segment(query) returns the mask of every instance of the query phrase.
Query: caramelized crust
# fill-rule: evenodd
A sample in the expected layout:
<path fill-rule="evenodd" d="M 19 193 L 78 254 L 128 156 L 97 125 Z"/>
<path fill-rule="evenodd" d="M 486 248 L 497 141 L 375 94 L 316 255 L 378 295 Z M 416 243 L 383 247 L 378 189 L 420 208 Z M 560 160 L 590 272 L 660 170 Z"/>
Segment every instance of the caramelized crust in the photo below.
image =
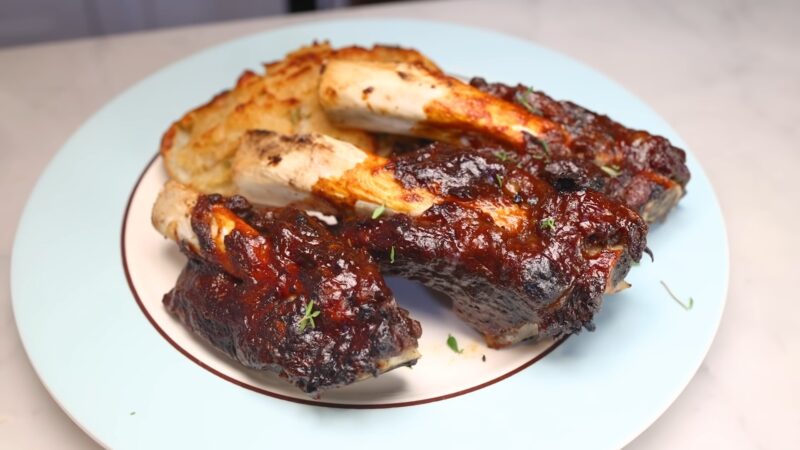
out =
<path fill-rule="evenodd" d="M 647 226 L 635 212 L 595 191 L 562 192 L 505 156 L 498 148 L 485 147 L 465 148 L 438 143 L 388 158 L 368 155 L 350 144 L 317 135 L 280 136 L 274 133 L 251 133 L 248 146 L 240 148 L 237 154 L 258 169 L 237 173 L 237 182 L 259 197 L 261 190 L 274 191 L 278 186 L 323 198 L 336 207 L 344 223 L 339 230 L 348 243 L 366 248 L 389 270 L 421 281 L 452 296 L 457 313 L 486 336 L 488 344 L 499 348 L 536 335 L 555 336 L 591 326 L 591 318 L 599 306 L 602 294 L 619 290 L 632 261 L 638 261 L 644 248 Z M 329 153 L 355 162 L 346 168 L 313 166 L 313 161 L 324 161 Z M 403 262 L 391 262 L 392 247 Z M 309 167 L 304 171 L 292 171 L 293 167 Z"/>
<path fill-rule="evenodd" d="M 529 159 L 525 163 L 527 168 L 538 175 L 551 180 L 562 188 L 578 187 L 595 189 L 623 202 L 638 212 L 649 222 L 661 221 L 684 194 L 686 185 L 690 178 L 684 151 L 674 146 L 665 138 L 625 127 L 606 116 L 601 115 L 568 101 L 557 101 L 540 91 L 535 91 L 522 85 L 510 86 L 499 83 L 488 83 L 481 78 L 472 78 L 471 84 L 482 91 L 530 110 L 534 114 L 563 126 L 568 138 L 566 148 L 553 145 L 550 158 Z M 535 151 L 539 144 L 535 142 L 528 146 Z"/>
<path fill-rule="evenodd" d="M 409 188 L 424 188 L 442 200 L 417 217 L 399 214 L 371 219 L 350 219 L 341 226 L 340 234 L 355 245 L 366 247 L 388 272 L 421 281 L 451 297 L 457 314 L 483 334 L 490 346 L 500 348 L 531 337 L 556 336 L 593 328 L 592 319 L 600 305 L 603 293 L 618 290 L 632 262 L 639 260 L 644 249 L 647 226 L 635 212 L 601 194 L 590 191 L 561 192 L 512 163 L 498 158 L 488 148 L 469 152 L 444 144 L 434 144 L 418 151 L 395 157 L 389 165 L 398 179 Z M 486 212 L 486 205 L 511 204 L 525 216 L 513 228 L 499 222 Z"/>
<path fill-rule="evenodd" d="M 320 221 L 292 208 L 272 209 L 254 209 L 241 197 L 224 198 L 212 195 L 199 197 L 191 212 L 191 224 L 199 245 L 182 240 L 182 249 L 189 259 L 174 288 L 164 298 L 164 306 L 194 332 L 247 367 L 276 372 L 304 391 L 311 394 L 374 376 L 398 366 L 413 365 L 419 356 L 415 348 L 421 333 L 419 323 L 409 318 L 407 312 L 397 306 L 377 267 L 365 251 L 351 247 L 331 234 Z M 320 311 L 312 323 L 302 324 L 308 306 L 312 301 L 312 312 Z"/>
<path fill-rule="evenodd" d="M 569 102 L 556 102 L 545 95 L 519 86 L 515 88 L 474 79 L 470 85 L 440 72 L 432 72 L 419 65 L 390 62 L 330 60 L 320 78 L 319 103 L 332 122 L 344 127 L 422 137 L 458 144 L 484 145 L 498 143 L 517 153 L 540 161 L 528 165 L 535 175 L 547 176 L 543 164 L 556 160 L 577 170 L 573 178 L 590 178 L 591 182 L 579 188 L 597 188 L 635 209 L 649 222 L 661 220 L 682 196 L 689 176 L 683 151 L 672 146 L 666 139 L 628 128 Z M 564 167 L 551 169 L 563 172 Z"/>

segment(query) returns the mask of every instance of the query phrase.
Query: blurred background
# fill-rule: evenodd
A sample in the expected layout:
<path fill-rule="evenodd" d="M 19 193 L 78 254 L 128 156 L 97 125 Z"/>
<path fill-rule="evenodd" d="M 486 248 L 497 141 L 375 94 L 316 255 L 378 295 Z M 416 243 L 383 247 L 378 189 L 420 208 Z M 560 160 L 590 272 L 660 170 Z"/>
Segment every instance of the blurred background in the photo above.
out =
<path fill-rule="evenodd" d="M 118 33 L 211 22 L 325 9 L 340 8 L 365 4 L 385 3 L 393 0 L 0 0 L 0 47 Z"/>

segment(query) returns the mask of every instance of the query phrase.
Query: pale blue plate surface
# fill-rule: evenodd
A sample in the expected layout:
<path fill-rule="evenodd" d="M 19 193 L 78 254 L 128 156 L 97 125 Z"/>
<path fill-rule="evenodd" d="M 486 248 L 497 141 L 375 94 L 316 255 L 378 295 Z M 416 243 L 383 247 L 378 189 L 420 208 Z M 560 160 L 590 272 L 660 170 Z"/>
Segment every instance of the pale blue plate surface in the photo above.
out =
<path fill-rule="evenodd" d="M 11 278 L 14 314 L 28 355 L 48 390 L 75 421 L 102 444 L 116 448 L 301 448 L 306 446 L 403 448 L 422 444 L 425 448 L 503 448 L 515 442 L 530 448 L 613 448 L 623 446 L 652 423 L 673 401 L 693 376 L 711 344 L 725 304 L 729 258 L 723 220 L 709 181 L 690 152 L 689 165 L 693 175 L 688 194 L 664 225 L 653 228 L 648 240 L 657 262 L 644 262 L 628 277 L 635 287 L 608 300 L 596 319 L 597 331 L 573 337 L 541 361 L 506 380 L 464 396 L 419 406 L 378 410 L 343 410 L 297 404 L 262 396 L 222 380 L 182 356 L 155 331 L 133 301 L 121 266 L 120 229 L 126 203 L 137 178 L 157 149 L 160 136 L 172 120 L 231 84 L 242 70 L 272 60 L 313 39 L 331 39 L 334 45 L 392 43 L 419 48 L 450 73 L 483 76 L 489 80 L 530 83 L 558 98 L 568 98 L 632 126 L 665 136 L 686 150 L 686 144 L 653 110 L 614 82 L 575 61 L 522 40 L 487 31 L 437 23 L 400 20 L 357 20 L 316 23 L 266 32 L 209 49 L 163 69 L 114 99 L 73 135 L 44 172 L 23 214 L 14 246 Z M 686 312 L 666 295 L 658 280 L 665 280 L 679 296 L 695 298 L 695 308 Z"/>

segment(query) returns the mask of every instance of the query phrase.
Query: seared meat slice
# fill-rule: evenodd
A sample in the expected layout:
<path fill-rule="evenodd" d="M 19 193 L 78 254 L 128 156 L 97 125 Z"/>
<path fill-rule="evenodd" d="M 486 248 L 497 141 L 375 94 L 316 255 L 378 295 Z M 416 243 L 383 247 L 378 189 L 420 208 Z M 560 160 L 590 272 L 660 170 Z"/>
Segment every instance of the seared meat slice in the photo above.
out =
<path fill-rule="evenodd" d="M 223 198 L 217 195 L 202 196 L 175 182 L 168 182 L 153 209 L 153 225 L 164 235 L 178 242 L 189 259 L 174 288 L 164 298 L 165 307 L 195 333 L 247 367 L 276 372 L 302 390 L 313 395 L 323 390 L 352 383 L 401 366 L 412 366 L 419 357 L 416 347 L 421 331 L 419 324 L 397 305 L 378 268 L 366 251 L 354 248 L 332 235 L 320 221 L 293 208 L 255 209 L 242 197 Z"/>
<path fill-rule="evenodd" d="M 263 200 L 277 185 L 305 196 L 316 194 L 337 206 L 345 218 L 338 231 L 348 243 L 369 249 L 389 272 L 419 280 L 453 298 L 455 313 L 484 335 L 489 346 L 499 348 L 535 336 L 557 336 L 592 327 L 592 320 L 605 292 L 613 292 L 628 285 L 623 280 L 633 261 L 638 261 L 644 248 L 647 227 L 636 212 L 594 191 L 561 192 L 488 149 L 470 151 L 440 143 L 388 159 L 367 154 L 347 143 L 317 135 L 288 137 L 269 132 L 250 132 L 237 152 L 233 177 L 243 193 Z M 327 170 L 319 164 L 332 154 L 350 163 Z"/>
<path fill-rule="evenodd" d="M 515 147 L 524 147 L 527 135 L 560 143 L 564 138 L 561 126 L 531 114 L 522 107 L 500 101 L 463 82 L 437 71 L 432 71 L 422 66 L 410 63 L 371 61 L 352 61 L 334 58 L 328 61 L 320 78 L 318 92 L 320 104 L 331 122 L 343 127 L 424 137 L 447 141 L 458 140 L 463 133 L 473 133 L 487 136 Z"/>
<path fill-rule="evenodd" d="M 451 77 L 415 64 L 367 61 L 351 61 L 332 59 L 327 63 L 319 85 L 320 103 L 331 121 L 339 126 L 424 137 L 480 147 L 500 143 L 531 162 L 524 166 L 535 175 L 555 181 L 558 188 L 595 189 L 623 202 L 638 212 L 649 222 L 661 220 L 683 195 L 689 176 L 683 151 L 671 145 L 666 139 L 626 128 L 610 120 L 570 103 L 558 103 L 540 93 L 532 93 L 521 87 L 514 89 L 473 80 L 472 86 Z"/>

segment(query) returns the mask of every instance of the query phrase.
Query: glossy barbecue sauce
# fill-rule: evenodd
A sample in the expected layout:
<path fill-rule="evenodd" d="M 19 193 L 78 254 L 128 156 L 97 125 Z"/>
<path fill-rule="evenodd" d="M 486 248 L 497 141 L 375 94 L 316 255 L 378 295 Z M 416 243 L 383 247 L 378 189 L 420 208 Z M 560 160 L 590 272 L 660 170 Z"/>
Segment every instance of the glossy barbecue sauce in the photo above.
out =
<path fill-rule="evenodd" d="M 199 254 L 184 245 L 184 252 L 190 257 L 173 290 L 163 297 L 166 307 L 190 328 L 218 348 L 248 367 L 278 372 L 301 389 L 310 393 L 349 383 L 384 370 L 383 361 L 415 348 L 421 332 L 419 323 L 409 318 L 407 311 L 398 307 L 377 266 L 365 251 L 351 246 L 333 235 L 319 220 L 293 208 L 255 209 L 242 197 L 225 198 L 213 195 L 201 197 L 193 210 L 192 225 L 201 245 Z M 221 250 L 212 242 L 214 230 L 209 215 L 220 207 L 248 224 L 232 231 L 224 239 L 224 257 L 214 253 Z M 320 311 L 312 323 L 308 319 L 304 328 L 300 326 L 308 305 L 313 301 L 311 312 Z M 231 261 L 225 268 L 217 262 L 223 260 Z"/>
<path fill-rule="evenodd" d="M 514 87 L 498 83 L 487 83 L 483 78 L 472 78 L 471 85 L 485 92 L 522 106 L 533 113 L 563 126 L 566 140 L 555 137 L 550 141 L 551 153 L 548 157 L 532 159 L 526 166 L 536 175 L 563 185 L 596 190 L 622 202 L 644 215 L 648 222 L 661 221 L 683 192 L 690 178 L 684 151 L 674 146 L 666 139 L 643 131 L 630 129 L 604 116 L 567 101 L 556 101 L 542 92 L 520 85 Z M 528 149 L 537 150 L 536 142 L 532 142 Z"/>
<path fill-rule="evenodd" d="M 396 155 L 386 167 L 406 188 L 425 188 L 443 200 L 416 218 L 402 215 L 348 221 L 342 227 L 341 234 L 355 244 L 368 248 L 389 272 L 422 281 L 452 297 L 457 314 L 484 334 L 490 346 L 500 347 L 510 344 L 504 337 L 534 322 L 541 336 L 556 336 L 592 327 L 591 321 L 608 284 L 621 281 L 633 261 L 638 261 L 644 248 L 647 226 L 633 210 L 596 192 L 584 190 L 559 191 L 549 183 L 532 175 L 515 155 L 497 147 L 476 147 L 468 149 L 435 142 L 415 151 Z M 394 262 L 387 261 L 394 247 Z M 499 219 L 518 216 L 519 220 Z"/>

